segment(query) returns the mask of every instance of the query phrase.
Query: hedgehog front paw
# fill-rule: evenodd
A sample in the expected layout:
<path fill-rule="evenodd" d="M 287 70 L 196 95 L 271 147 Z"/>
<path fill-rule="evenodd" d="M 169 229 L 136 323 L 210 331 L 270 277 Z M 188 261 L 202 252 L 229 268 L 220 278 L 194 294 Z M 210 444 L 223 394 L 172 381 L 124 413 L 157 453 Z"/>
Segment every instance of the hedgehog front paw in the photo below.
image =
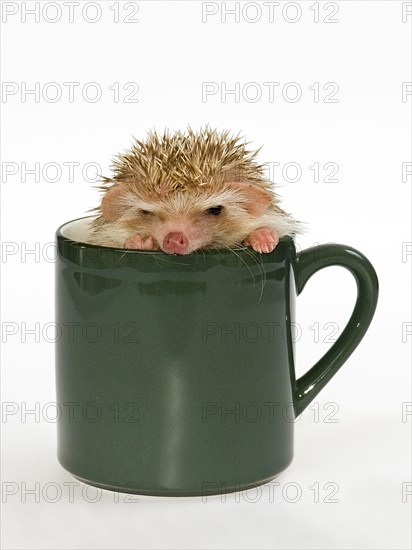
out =
<path fill-rule="evenodd" d="M 243 244 L 249 245 L 256 251 L 262 253 L 268 253 L 273 251 L 277 245 L 279 241 L 279 237 L 276 232 L 265 228 L 261 228 L 254 231 L 244 240 Z"/>
<path fill-rule="evenodd" d="M 156 250 L 157 248 L 152 237 L 147 237 L 143 238 L 141 235 L 137 234 L 134 237 L 127 239 L 124 245 L 125 248 L 139 250 Z"/>

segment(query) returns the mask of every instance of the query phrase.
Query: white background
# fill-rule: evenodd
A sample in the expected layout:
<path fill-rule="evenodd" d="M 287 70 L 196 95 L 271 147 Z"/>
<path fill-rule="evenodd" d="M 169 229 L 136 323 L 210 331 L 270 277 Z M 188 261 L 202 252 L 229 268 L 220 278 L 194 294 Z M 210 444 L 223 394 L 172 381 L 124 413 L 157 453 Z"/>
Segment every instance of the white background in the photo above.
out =
<path fill-rule="evenodd" d="M 402 163 L 410 163 L 410 118 L 412 95 L 402 96 L 402 82 L 410 82 L 410 47 L 412 14 L 402 20 L 402 10 L 412 10 L 410 3 L 378 1 L 304 2 L 274 5 L 273 22 L 268 5 L 240 2 L 238 23 L 234 15 L 222 16 L 235 3 L 169 2 L 109 2 L 73 7 L 73 23 L 65 3 L 40 3 L 39 21 L 23 11 L 34 7 L 34 2 L 3 2 L 2 47 L 2 75 L 8 93 L 3 94 L 2 150 L 3 330 L 2 400 L 8 414 L 2 417 L 2 546 L 7 549 L 156 548 L 409 549 L 411 492 L 410 451 L 411 405 L 409 352 L 411 323 L 409 278 L 412 256 L 401 253 L 410 250 L 410 176 L 402 178 Z M 308 224 L 309 231 L 296 242 L 303 248 L 322 242 L 340 242 L 360 249 L 374 264 L 380 280 L 380 301 L 371 327 L 352 357 L 296 424 L 294 463 L 276 479 L 277 486 L 209 499 L 136 497 L 130 503 L 116 493 L 89 491 L 63 470 L 56 460 L 56 423 L 48 420 L 44 405 L 55 401 L 53 331 L 43 331 L 54 318 L 53 274 L 53 240 L 56 227 L 96 206 L 99 195 L 81 171 L 89 163 L 97 163 L 107 176 L 113 155 L 131 146 L 132 136 L 143 138 L 148 129 L 184 129 L 188 123 L 195 129 L 205 124 L 242 133 L 256 148 L 264 144 L 259 161 L 280 163 L 273 173 L 286 209 Z M 298 374 L 303 374 L 328 347 L 328 321 L 341 331 L 353 308 L 355 284 L 347 270 L 330 268 L 313 277 L 297 301 L 297 319 L 302 333 L 297 345 Z M 338 164 L 337 182 L 324 181 L 326 162 Z M 124 101 L 133 88 L 122 89 L 129 81 L 138 84 L 137 103 Z M 292 181 L 295 172 L 281 169 L 293 161 L 302 171 L 299 181 Z M 201 96 L 203 82 L 215 83 L 216 95 Z M 101 100 L 94 101 L 89 82 L 96 82 L 102 92 Z M 332 82 L 339 87 L 332 104 L 323 101 L 335 88 L 322 88 Z M 65 82 L 78 82 L 71 102 Z M 24 94 L 24 86 L 32 90 L 38 81 L 39 97 Z M 222 93 L 239 83 L 240 97 Z M 272 99 L 264 82 L 278 82 Z M 320 165 L 320 181 L 314 181 L 313 164 Z M 39 176 L 24 172 L 38 164 Z M 301 100 L 293 102 L 295 89 L 301 90 Z M 319 82 L 319 99 L 310 87 Z M 37 408 L 37 414 L 26 415 L 24 409 Z M 113 86 L 119 86 L 120 95 L 116 102 Z M 67 166 L 76 162 L 72 179 Z M 202 9 L 217 13 L 202 18 Z M 53 103 L 55 91 L 61 91 L 61 98 Z M 124 22 L 128 14 L 139 22 Z M 67 483 L 74 482 L 72 499 Z M 337 490 L 330 503 L 331 486 Z M 25 334 L 31 327 L 38 334 Z"/>

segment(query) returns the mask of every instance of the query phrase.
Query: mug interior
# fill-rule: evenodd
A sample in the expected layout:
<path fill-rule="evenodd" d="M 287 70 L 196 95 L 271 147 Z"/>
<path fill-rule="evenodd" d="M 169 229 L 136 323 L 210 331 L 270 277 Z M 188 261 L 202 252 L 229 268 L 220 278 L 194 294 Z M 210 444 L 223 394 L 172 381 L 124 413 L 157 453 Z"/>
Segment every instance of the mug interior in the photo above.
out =
<path fill-rule="evenodd" d="M 61 226 L 58 230 L 62 236 L 68 239 L 76 242 L 80 242 L 88 244 L 91 244 L 91 235 L 92 231 L 91 222 L 98 216 L 90 216 L 70 221 Z"/>

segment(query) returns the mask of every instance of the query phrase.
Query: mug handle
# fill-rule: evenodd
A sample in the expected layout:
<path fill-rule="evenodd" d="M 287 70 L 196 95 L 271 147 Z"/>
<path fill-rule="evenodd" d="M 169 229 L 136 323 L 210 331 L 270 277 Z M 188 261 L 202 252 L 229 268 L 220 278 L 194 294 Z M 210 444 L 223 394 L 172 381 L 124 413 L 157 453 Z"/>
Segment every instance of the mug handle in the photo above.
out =
<path fill-rule="evenodd" d="M 355 278 L 357 286 L 357 298 L 353 312 L 345 328 L 337 340 L 319 361 L 307 372 L 295 382 L 295 411 L 298 416 L 309 404 L 337 372 L 359 344 L 366 332 L 372 320 L 377 304 L 379 287 L 377 275 L 370 261 L 360 252 L 352 247 L 332 243 L 312 247 L 297 254 L 296 269 L 296 286 L 297 296 L 301 293 L 306 283 L 314 273 L 328 266 L 342 266 L 348 269 Z"/>

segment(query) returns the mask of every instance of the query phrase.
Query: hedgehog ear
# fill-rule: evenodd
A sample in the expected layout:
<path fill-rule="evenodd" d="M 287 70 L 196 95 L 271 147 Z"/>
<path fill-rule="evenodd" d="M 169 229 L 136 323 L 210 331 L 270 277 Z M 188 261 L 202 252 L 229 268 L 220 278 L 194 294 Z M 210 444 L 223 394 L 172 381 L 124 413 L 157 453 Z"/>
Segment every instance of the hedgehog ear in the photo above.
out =
<path fill-rule="evenodd" d="M 256 185 L 248 183 L 232 182 L 228 184 L 229 187 L 240 191 L 242 195 L 246 198 L 246 209 L 252 216 L 257 217 L 263 214 L 270 204 L 272 199 L 270 194 L 262 188 Z"/>
<path fill-rule="evenodd" d="M 121 216 L 125 209 L 125 205 L 121 203 L 125 193 L 125 189 L 118 185 L 115 185 L 107 190 L 102 200 L 100 208 L 104 218 L 110 221 L 115 221 Z"/>

